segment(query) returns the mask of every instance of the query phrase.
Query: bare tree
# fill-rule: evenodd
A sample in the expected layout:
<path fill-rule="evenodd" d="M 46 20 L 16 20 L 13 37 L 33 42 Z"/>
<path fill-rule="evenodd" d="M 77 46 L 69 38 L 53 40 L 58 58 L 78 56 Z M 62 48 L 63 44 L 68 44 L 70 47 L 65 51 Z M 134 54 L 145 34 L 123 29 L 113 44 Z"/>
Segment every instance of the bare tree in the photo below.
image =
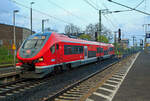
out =
<path fill-rule="evenodd" d="M 91 35 L 90 36 L 93 41 L 94 39 L 95 41 L 95 32 L 98 32 L 99 28 L 99 24 L 97 23 L 95 24 L 91 24 L 87 25 L 85 31 L 84 30 L 85 34 Z M 65 28 L 65 33 L 69 35 L 71 34 L 72 35 L 77 35 L 78 33 L 82 33 L 82 29 L 79 27 L 73 24 L 68 24 L 70 25 L 66 25 Z M 110 30 L 108 29 L 103 25 L 101 25 L 102 27 L 101 35 L 104 35 L 107 39 L 108 37 L 109 42 L 112 38 L 112 35 Z"/>
<path fill-rule="evenodd" d="M 99 28 L 99 24 L 97 23 L 95 24 L 90 24 L 86 26 L 85 33 L 90 35 L 93 40 L 95 39 L 95 32 L 98 32 Z M 103 35 L 109 39 L 110 41 L 112 39 L 112 35 L 110 30 L 108 29 L 103 25 L 101 25 L 102 27 L 101 35 Z"/>
<path fill-rule="evenodd" d="M 95 32 L 99 31 L 98 30 L 98 28 L 97 24 L 90 24 L 86 26 L 85 33 L 90 35 L 93 41 L 95 38 Z"/>
<path fill-rule="evenodd" d="M 68 24 L 70 25 L 66 25 L 65 28 L 65 33 L 69 35 L 69 34 L 76 35 L 76 34 L 81 33 L 82 29 L 79 27 L 73 24 Z"/>
<path fill-rule="evenodd" d="M 102 28 L 102 35 L 103 35 L 108 38 L 109 41 L 113 39 L 113 36 L 111 31 L 104 26 Z"/>
<path fill-rule="evenodd" d="M 53 29 L 49 27 L 48 27 L 43 30 L 46 32 L 58 32 L 58 30 L 57 29 Z"/>

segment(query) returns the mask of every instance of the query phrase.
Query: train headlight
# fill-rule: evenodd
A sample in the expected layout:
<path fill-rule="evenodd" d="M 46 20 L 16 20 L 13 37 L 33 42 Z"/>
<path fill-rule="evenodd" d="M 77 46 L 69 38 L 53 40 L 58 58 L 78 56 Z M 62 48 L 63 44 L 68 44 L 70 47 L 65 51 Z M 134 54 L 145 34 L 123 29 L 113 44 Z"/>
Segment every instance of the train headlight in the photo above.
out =
<path fill-rule="evenodd" d="M 41 58 L 38 59 L 40 63 L 41 62 L 44 60 L 42 56 Z"/>

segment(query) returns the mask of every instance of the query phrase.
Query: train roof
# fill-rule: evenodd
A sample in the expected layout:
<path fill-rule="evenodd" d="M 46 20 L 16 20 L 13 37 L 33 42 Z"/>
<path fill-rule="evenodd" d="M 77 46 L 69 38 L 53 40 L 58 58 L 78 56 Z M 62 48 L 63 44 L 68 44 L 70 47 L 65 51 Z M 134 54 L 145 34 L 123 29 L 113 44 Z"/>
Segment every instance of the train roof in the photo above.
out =
<path fill-rule="evenodd" d="M 77 43 L 83 44 L 96 45 L 106 46 L 113 47 L 113 44 L 104 43 L 100 42 L 90 41 L 79 39 L 77 39 L 71 38 L 63 34 L 59 34 L 55 32 L 47 32 L 43 33 L 38 33 L 34 34 L 28 38 L 28 39 L 32 38 L 36 36 L 40 36 L 43 35 L 48 36 L 53 35 L 55 37 L 54 40 L 56 42 L 64 42 Z"/>
<path fill-rule="evenodd" d="M 68 36 L 61 34 L 60 34 L 53 32 L 53 35 L 56 37 L 57 41 L 65 42 L 76 43 L 84 44 L 88 44 L 92 45 L 90 44 L 94 45 L 92 44 L 97 45 L 108 46 L 113 47 L 113 44 L 102 43 L 100 42 L 90 41 L 78 39 L 70 38 Z"/>

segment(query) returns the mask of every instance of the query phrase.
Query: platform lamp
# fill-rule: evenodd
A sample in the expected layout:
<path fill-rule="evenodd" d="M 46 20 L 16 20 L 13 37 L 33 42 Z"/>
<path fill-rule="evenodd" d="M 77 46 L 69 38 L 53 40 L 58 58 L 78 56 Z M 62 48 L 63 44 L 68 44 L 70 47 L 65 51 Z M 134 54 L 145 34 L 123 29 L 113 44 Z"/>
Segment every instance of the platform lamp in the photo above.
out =
<path fill-rule="evenodd" d="M 31 32 L 31 36 L 32 34 L 32 6 L 34 3 L 35 2 L 30 2 L 30 7 L 31 5 L 30 10 L 30 22 Z"/>
<path fill-rule="evenodd" d="M 14 40 L 13 47 L 12 47 L 14 51 L 14 68 L 16 65 L 16 35 L 15 22 L 15 16 L 17 12 L 18 14 L 19 10 L 14 10 L 13 13 L 13 28 L 14 36 Z"/>

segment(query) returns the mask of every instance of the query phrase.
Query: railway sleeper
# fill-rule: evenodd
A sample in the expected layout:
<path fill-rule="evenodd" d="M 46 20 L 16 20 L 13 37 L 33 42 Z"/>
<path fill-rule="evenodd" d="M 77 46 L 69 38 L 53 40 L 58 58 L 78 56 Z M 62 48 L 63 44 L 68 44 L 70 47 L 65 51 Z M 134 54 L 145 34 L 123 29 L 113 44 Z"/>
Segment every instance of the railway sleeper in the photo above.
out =
<path fill-rule="evenodd" d="M 63 96 L 59 96 L 59 98 L 72 100 L 76 100 L 80 98 L 78 97 L 73 97 Z M 60 99 L 60 101 L 61 101 L 61 100 Z"/>
<path fill-rule="evenodd" d="M 74 97 L 80 97 L 81 95 L 72 94 L 64 93 L 63 96 L 67 96 Z"/>
<path fill-rule="evenodd" d="M 65 93 L 62 95 L 74 96 L 79 97 L 83 95 L 82 93 L 76 93 L 78 92 L 74 93 Z"/>
<path fill-rule="evenodd" d="M 85 89 L 90 88 L 85 86 L 85 87 L 80 86 L 82 87 L 78 86 L 80 87 L 75 87 L 72 89 Z"/>
<path fill-rule="evenodd" d="M 69 99 L 65 99 L 55 98 L 54 101 L 72 101 Z"/>
<path fill-rule="evenodd" d="M 79 90 L 71 89 L 70 92 L 75 92 L 84 93 L 88 91 L 89 90 Z"/>
<path fill-rule="evenodd" d="M 74 94 L 84 94 L 86 92 L 76 91 L 68 91 L 65 93 Z"/>
<path fill-rule="evenodd" d="M 76 87 L 79 88 L 79 87 L 82 88 L 88 88 L 92 86 L 85 84 L 87 85 L 83 84 L 85 85 L 80 85 Z"/>
<path fill-rule="evenodd" d="M 15 75 L 7 76 L 0 78 L 0 84 L 5 84 L 16 81 L 18 78 L 19 80 L 19 75 L 17 74 Z"/>
<path fill-rule="evenodd" d="M 89 89 L 91 87 L 75 87 L 74 89 L 82 90 L 83 89 Z"/>

